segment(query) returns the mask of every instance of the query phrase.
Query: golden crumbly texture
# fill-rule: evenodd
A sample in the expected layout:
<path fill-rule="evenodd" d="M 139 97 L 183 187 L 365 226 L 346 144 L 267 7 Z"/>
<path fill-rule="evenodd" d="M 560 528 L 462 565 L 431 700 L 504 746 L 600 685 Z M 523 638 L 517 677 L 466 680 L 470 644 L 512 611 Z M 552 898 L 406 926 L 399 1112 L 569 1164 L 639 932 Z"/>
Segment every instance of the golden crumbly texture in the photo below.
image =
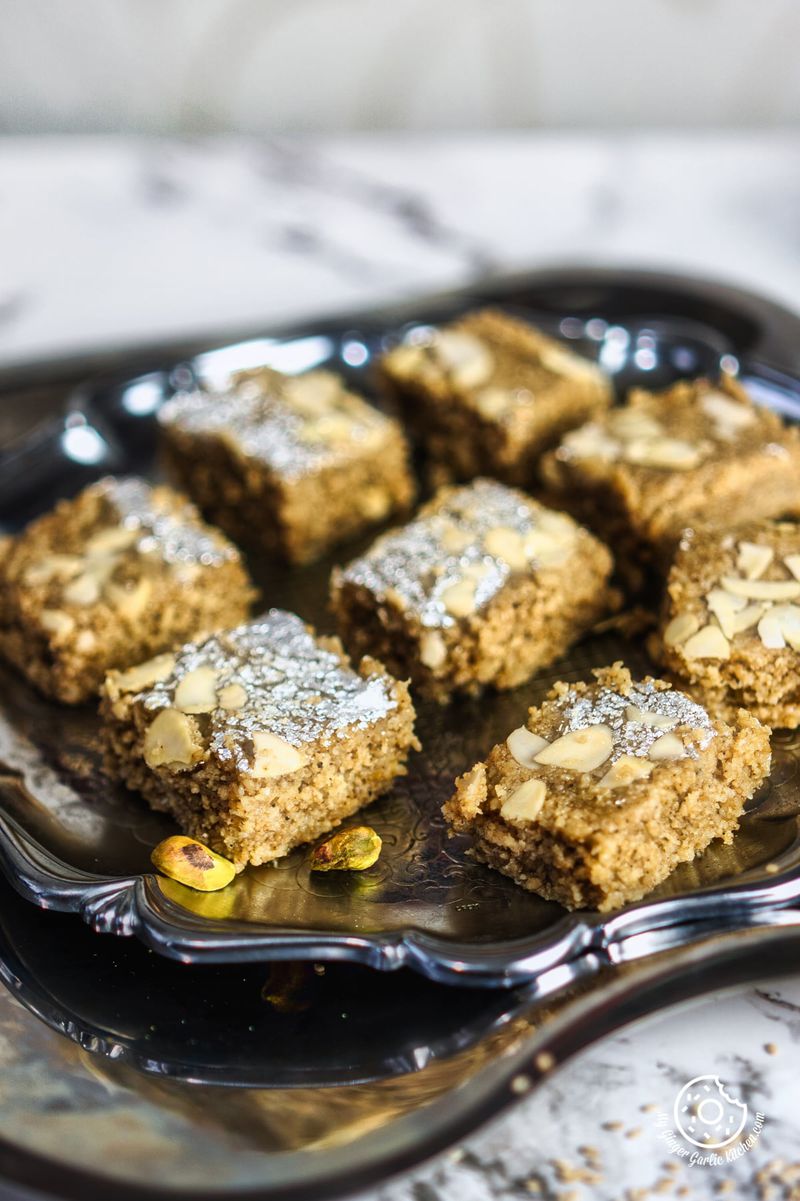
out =
<path fill-rule="evenodd" d="M 354 655 L 375 654 L 395 676 L 408 679 L 419 694 L 445 704 L 457 693 L 475 695 L 488 686 L 501 690 L 515 688 L 560 657 L 599 621 L 619 606 L 619 593 L 608 585 L 614 562 L 608 549 L 586 530 L 577 526 L 574 548 L 564 563 L 512 575 L 504 587 L 475 613 L 437 631 L 445 649 L 441 661 L 430 667 L 425 661 L 424 642 L 431 632 L 411 614 L 405 612 L 391 595 L 382 600 L 366 588 L 347 580 L 338 569 L 332 575 L 331 603 L 341 638 Z M 443 489 L 420 513 L 434 512 L 451 490 Z"/>
<path fill-rule="evenodd" d="M 545 450 L 555 445 L 564 432 L 602 413 L 613 401 L 613 391 L 605 373 L 526 322 L 498 310 L 487 309 L 471 313 L 443 329 L 466 333 L 485 343 L 495 361 L 491 377 L 479 386 L 464 386 L 450 374 L 411 373 L 398 369 L 392 351 L 385 355 L 380 366 L 382 381 L 425 449 L 436 483 L 467 481 L 484 474 L 523 487 L 533 479 L 537 461 Z M 580 368 L 575 374 L 554 370 L 542 361 L 548 352 L 568 357 Z M 482 398 L 487 388 L 507 391 L 510 402 L 500 407 Z"/>
<path fill-rule="evenodd" d="M 214 540 L 230 557 L 212 566 L 184 567 L 181 572 L 155 555 L 125 554 L 96 603 L 75 605 L 64 600 L 65 580 L 57 575 L 35 582 L 28 582 L 25 575 L 52 555 L 81 556 L 90 537 L 119 523 L 100 487 L 92 485 L 72 500 L 65 500 L 0 547 L 0 653 L 45 695 L 66 704 L 82 704 L 97 694 L 108 670 L 125 668 L 180 643 L 243 621 L 256 593 L 237 551 L 220 532 L 203 522 L 197 510 L 181 494 L 163 485 L 152 490 L 153 502 L 177 513 Z"/>
<path fill-rule="evenodd" d="M 540 767 L 537 772 L 547 785 L 546 797 L 536 819 L 520 824 L 504 819 L 499 812 L 504 799 L 533 774 L 514 760 L 505 743 L 494 747 L 487 757 L 456 781 L 456 793 L 442 808 L 452 832 L 472 835 L 474 857 L 514 879 L 521 886 L 570 909 L 587 908 L 606 912 L 644 897 L 680 863 L 690 861 L 717 837 L 729 844 L 745 804 L 765 778 L 770 768 L 769 730 L 742 709 L 730 724 L 714 721 L 715 736 L 705 749 L 697 748 L 697 757 L 659 763 L 649 778 L 634 781 L 623 790 L 597 787 L 607 763 L 585 775 L 554 767 Z M 526 728 L 547 738 L 558 728 L 559 712 L 553 702 L 570 690 L 586 696 L 605 686 L 626 695 L 632 682 L 629 672 L 619 664 L 596 671 L 597 684 L 556 684 L 541 707 L 530 710 Z"/>
<path fill-rule="evenodd" d="M 699 628 L 716 623 L 704 599 L 712 589 L 720 587 L 721 576 L 738 576 L 737 563 L 740 542 L 744 541 L 773 548 L 774 558 L 759 579 L 788 581 L 794 579 L 783 562 L 784 556 L 800 555 L 800 526 L 794 522 L 756 521 L 738 527 L 735 534 L 722 530 L 700 528 L 686 533 L 669 574 L 658 630 L 652 636 L 647 647 L 654 659 L 664 667 L 672 679 L 698 697 L 709 710 L 730 721 L 739 708 L 745 708 L 769 727 L 795 729 L 800 726 L 800 652 L 789 645 L 774 650 L 764 645 L 756 624 L 730 638 L 730 659 L 687 658 L 682 645 L 664 645 L 663 630 L 681 613 L 695 619 Z"/>
<path fill-rule="evenodd" d="M 144 737 L 155 714 L 144 709 L 132 695 L 118 692 L 113 675 L 106 682 L 100 706 L 108 770 L 128 787 L 142 794 L 153 809 L 170 813 L 184 833 L 203 842 L 232 861 L 238 870 L 273 860 L 331 830 L 386 791 L 397 777 L 406 774 L 409 748 L 420 748 L 413 731 L 415 714 L 406 683 L 391 681 L 396 707 L 367 728 L 354 727 L 329 742 L 302 747 L 308 763 L 299 770 L 266 780 L 238 770 L 235 764 L 203 758 L 189 770 L 174 770 L 167 765 L 151 769 L 144 761 Z M 361 677 L 388 676 L 382 664 L 366 657 L 357 668 Z M 324 646 L 339 653 L 343 664 L 350 665 L 337 639 L 319 639 Z M 196 738 L 202 739 L 201 722 L 193 719 Z"/>
<path fill-rule="evenodd" d="M 306 564 L 319 558 L 337 544 L 354 537 L 392 515 L 406 512 L 413 502 L 416 490 L 409 463 L 409 447 L 398 421 L 383 416 L 381 434 L 358 454 L 351 444 L 337 460 L 296 476 L 279 473 L 263 461 L 246 453 L 233 438 L 226 438 L 222 433 L 204 434 L 183 430 L 178 422 L 162 429 L 163 456 L 168 469 L 209 517 L 239 543 L 259 549 L 293 564 Z M 344 392 L 338 402 L 339 411 L 359 417 L 365 410 L 375 413 L 360 397 Z"/>
<path fill-rule="evenodd" d="M 621 412 L 628 411 L 657 421 L 667 436 L 709 450 L 696 468 L 672 470 L 628 462 L 578 457 L 568 452 L 563 445 L 543 458 L 540 471 L 548 500 L 574 513 L 615 549 L 617 561 L 633 589 L 642 583 L 643 567 L 654 566 L 661 577 L 665 576 L 683 528 L 697 521 L 729 528 L 756 518 L 800 514 L 800 430 L 785 425 L 777 414 L 753 404 L 745 390 L 735 381 L 725 376 L 717 385 L 704 380 L 679 383 L 659 394 L 633 389 L 624 408 L 611 410 L 597 424 L 608 434 Z M 753 418 L 733 436 L 720 437 L 718 425 L 703 411 L 700 401 L 711 390 L 743 406 Z"/>

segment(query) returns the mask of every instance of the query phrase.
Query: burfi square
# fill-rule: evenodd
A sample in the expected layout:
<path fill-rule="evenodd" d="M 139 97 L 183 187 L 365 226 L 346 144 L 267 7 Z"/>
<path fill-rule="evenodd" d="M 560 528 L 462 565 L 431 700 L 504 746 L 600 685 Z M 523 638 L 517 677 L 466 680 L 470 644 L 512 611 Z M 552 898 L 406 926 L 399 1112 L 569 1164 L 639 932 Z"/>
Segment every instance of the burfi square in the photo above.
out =
<path fill-rule="evenodd" d="M 796 729 L 800 724 L 800 526 L 796 522 L 762 520 L 741 525 L 734 531 L 702 527 L 686 533 L 670 571 L 658 630 L 649 643 L 652 654 L 677 681 L 698 695 L 709 709 L 727 719 L 743 706 L 769 726 Z"/>
<path fill-rule="evenodd" d="M 240 867 L 268 862 L 327 831 L 381 795 L 404 770 L 408 751 L 418 745 L 413 733 L 414 711 L 405 685 L 391 678 L 379 662 L 365 658 L 354 671 L 336 639 L 317 638 L 297 615 L 273 609 L 263 617 L 123 672 L 110 672 L 104 686 L 101 707 L 109 768 L 115 776 L 144 796 L 153 809 L 170 812 L 184 833 L 199 839 Z"/>
<path fill-rule="evenodd" d="M 381 362 L 382 379 L 427 452 L 436 483 L 466 481 L 484 474 L 523 487 L 535 476 L 534 466 L 543 451 L 556 444 L 563 432 L 600 414 L 611 404 L 614 395 L 607 375 L 598 367 L 524 321 L 494 309 L 476 311 L 448 325 L 418 327 L 408 332 L 405 341 L 385 354 Z"/>
<path fill-rule="evenodd" d="M 186 498 L 167 486 L 152 486 L 139 478 L 104 478 L 32 523 L 21 535 L 7 540 L 0 552 L 0 652 L 46 695 L 68 704 L 82 703 L 97 693 L 107 670 L 126 667 L 187 639 L 242 621 L 247 616 L 254 591 L 238 551 L 219 531 L 206 524 Z"/>
<path fill-rule="evenodd" d="M 374 653 L 400 678 L 409 678 L 421 693 L 443 702 L 455 692 L 475 693 L 487 684 L 505 690 L 523 682 L 537 669 L 549 665 L 615 605 L 615 595 L 608 585 L 613 563 L 609 550 L 568 516 L 547 509 L 529 497 L 494 480 L 480 479 L 469 485 L 441 489 L 410 524 L 379 537 L 367 553 L 332 575 L 332 604 L 342 638 L 354 653 Z"/>
<path fill-rule="evenodd" d="M 768 774 L 770 763 L 769 730 L 742 709 L 727 724 L 711 717 L 704 708 L 663 680 L 646 678 L 636 683 L 620 663 L 595 671 L 595 683 L 557 683 L 541 706 L 530 710 L 527 721 L 456 782 L 456 792 L 442 809 L 452 832 L 471 835 L 473 856 L 515 880 L 521 886 L 570 909 L 612 910 L 646 895 L 680 863 L 690 861 L 716 838 L 730 843 L 745 804 Z"/>
<path fill-rule="evenodd" d="M 336 375 L 321 370 L 294 377 L 263 369 L 244 378 L 223 395 L 200 391 L 178 394 L 161 408 L 159 415 L 167 464 L 204 513 L 240 543 L 257 547 L 293 563 L 310 563 L 333 546 L 410 507 L 415 489 L 409 466 L 408 446 L 399 424 L 348 390 Z"/>
<path fill-rule="evenodd" d="M 549 497 L 577 515 L 613 547 L 618 562 L 634 588 L 642 582 L 649 568 L 664 577 L 683 529 L 698 521 L 728 528 L 754 518 L 800 513 L 800 431 L 786 427 L 775 413 L 755 405 L 737 381 L 725 376 L 716 386 L 706 380 L 679 383 L 658 394 L 635 388 L 625 405 L 566 435 L 558 449 L 544 457 L 542 470 Z"/>

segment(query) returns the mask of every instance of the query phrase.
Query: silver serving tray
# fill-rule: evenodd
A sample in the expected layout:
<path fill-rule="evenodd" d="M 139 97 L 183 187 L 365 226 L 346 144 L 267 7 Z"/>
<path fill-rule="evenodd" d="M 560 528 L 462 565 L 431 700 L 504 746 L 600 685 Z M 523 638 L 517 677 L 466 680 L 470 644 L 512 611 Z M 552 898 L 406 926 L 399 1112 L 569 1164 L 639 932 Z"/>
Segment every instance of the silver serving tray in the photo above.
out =
<path fill-rule="evenodd" d="M 442 1060 L 434 1057 L 399 1079 L 344 1085 L 254 1088 L 221 1094 L 218 1079 L 209 1085 L 159 1072 L 159 1060 L 144 1064 L 134 1056 L 112 999 L 90 1010 L 47 971 L 6 981 L 34 1016 L 24 1012 L 0 989 L 0 1034 L 22 1052 L 4 1064 L 5 1089 L 0 1100 L 0 1178 L 52 1198 L 79 1201 L 162 1201 L 167 1192 L 176 1201 L 324 1201 L 379 1186 L 387 1177 L 419 1165 L 548 1082 L 562 1064 L 600 1039 L 663 1010 L 686 1004 L 712 989 L 716 997 L 748 982 L 779 977 L 793 970 L 800 944 L 800 915 L 785 909 L 763 921 L 751 914 L 734 930 L 702 929 L 693 945 L 672 947 L 669 930 L 646 936 L 647 945 L 628 946 L 629 958 L 574 984 L 553 1002 L 538 1005 L 525 990 L 482 992 L 484 999 L 508 1001 L 508 1018 L 473 1044 Z M 457 1002 L 466 990 L 450 990 L 443 1000 L 441 986 L 429 985 L 439 993 L 440 1009 Z M 401 987 L 409 973 L 375 979 Z M 231 1041 L 242 1040 L 234 1024 Z M 120 1120 L 127 1137 L 120 1143 Z M 177 1048 L 185 1063 L 186 1045 Z M 72 1039 L 52 1036 L 53 1029 Z"/>
<path fill-rule="evenodd" d="M 468 859 L 466 841 L 448 838 L 439 812 L 455 778 L 519 723 L 556 678 L 585 679 L 592 668 L 622 658 L 637 672 L 649 669 L 640 645 L 608 631 L 586 640 L 549 672 L 513 692 L 457 702 L 448 708 L 420 704 L 418 729 L 425 747 L 390 793 L 361 815 L 384 839 L 384 853 L 367 873 L 312 875 L 303 848 L 272 866 L 249 869 L 222 893 L 200 894 L 150 872 L 149 850 L 175 827 L 104 775 L 94 711 L 63 709 L 45 702 L 9 671 L 0 675 L 0 867 L 19 892 L 43 907 L 78 912 L 97 931 L 139 936 L 160 953 L 192 963 L 298 959 L 351 960 L 386 970 L 408 966 L 438 981 L 506 986 L 531 981 L 538 997 L 624 956 L 624 949 L 666 929 L 674 943 L 689 943 L 704 929 L 771 921 L 769 914 L 800 899 L 800 737 L 776 734 L 772 777 L 753 801 L 732 846 L 712 845 L 703 856 L 677 870 L 650 898 L 610 915 L 566 912 Z M 800 364 L 792 359 L 800 342 L 800 321 L 751 295 L 705 284 L 637 273 L 567 272 L 502 282 L 366 317 L 356 316 L 181 357 L 177 350 L 152 351 L 144 375 L 122 362 L 116 378 L 82 378 L 79 386 L 57 388 L 58 369 L 34 404 L 12 406 L 7 390 L 2 418 L 23 414 L 0 460 L 0 511 L 10 529 L 94 477 L 111 470 L 154 470 L 154 412 L 163 396 L 192 378 L 216 382 L 234 368 L 266 361 L 290 371 L 328 362 L 369 393 L 373 356 L 410 322 L 437 320 L 487 300 L 504 303 L 565 336 L 612 367 L 622 388 L 639 381 L 657 387 L 677 377 L 736 366 L 758 399 L 800 420 Z M 289 571 L 264 562 L 250 562 L 268 604 L 292 609 L 324 630 L 331 627 L 325 604 L 330 562 Z M 343 547 L 337 561 L 347 561 L 360 547 Z M 77 426 L 90 433 L 75 442 L 67 433 Z"/>

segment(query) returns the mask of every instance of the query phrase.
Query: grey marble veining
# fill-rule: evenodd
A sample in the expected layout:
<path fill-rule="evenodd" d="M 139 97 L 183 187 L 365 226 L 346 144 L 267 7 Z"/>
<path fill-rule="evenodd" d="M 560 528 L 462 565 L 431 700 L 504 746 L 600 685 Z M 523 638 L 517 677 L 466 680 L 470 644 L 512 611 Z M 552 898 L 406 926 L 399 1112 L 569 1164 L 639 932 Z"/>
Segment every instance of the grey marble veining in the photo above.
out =
<path fill-rule="evenodd" d="M 600 135 L 505 134 L 452 137 L 346 137 L 302 140 L 223 138 L 206 140 L 0 139 L 0 363 L 202 332 L 248 329 L 448 286 L 490 271 L 569 262 L 654 266 L 711 275 L 756 288 L 791 305 L 800 294 L 800 155 L 796 135 L 788 134 Z"/>

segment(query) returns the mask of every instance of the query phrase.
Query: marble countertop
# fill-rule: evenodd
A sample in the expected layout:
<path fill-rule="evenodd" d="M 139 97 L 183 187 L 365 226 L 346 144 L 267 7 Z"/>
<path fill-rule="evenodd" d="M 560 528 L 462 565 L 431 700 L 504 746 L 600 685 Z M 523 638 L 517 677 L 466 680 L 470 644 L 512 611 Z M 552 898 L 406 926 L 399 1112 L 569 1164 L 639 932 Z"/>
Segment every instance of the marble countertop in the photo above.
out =
<path fill-rule="evenodd" d="M 670 268 L 744 284 L 795 308 L 800 301 L 800 153 L 795 135 L 627 136 L 486 135 L 435 139 L 356 137 L 295 142 L 228 139 L 206 142 L 62 139 L 0 141 L 0 365 L 181 335 L 249 328 L 451 285 L 490 271 L 573 263 Z M 790 1196 L 786 1182 L 768 1186 L 777 1161 L 800 1158 L 796 1070 L 800 1031 L 800 964 L 797 976 L 718 996 L 605 1041 L 556 1073 L 546 1087 L 442 1160 L 372 1195 L 372 1201 L 470 1201 L 531 1195 L 570 1201 L 667 1196 Z M 715 1073 L 767 1119 L 756 1147 L 732 1166 L 689 1166 L 668 1153 L 654 1116 L 688 1080 Z"/>

